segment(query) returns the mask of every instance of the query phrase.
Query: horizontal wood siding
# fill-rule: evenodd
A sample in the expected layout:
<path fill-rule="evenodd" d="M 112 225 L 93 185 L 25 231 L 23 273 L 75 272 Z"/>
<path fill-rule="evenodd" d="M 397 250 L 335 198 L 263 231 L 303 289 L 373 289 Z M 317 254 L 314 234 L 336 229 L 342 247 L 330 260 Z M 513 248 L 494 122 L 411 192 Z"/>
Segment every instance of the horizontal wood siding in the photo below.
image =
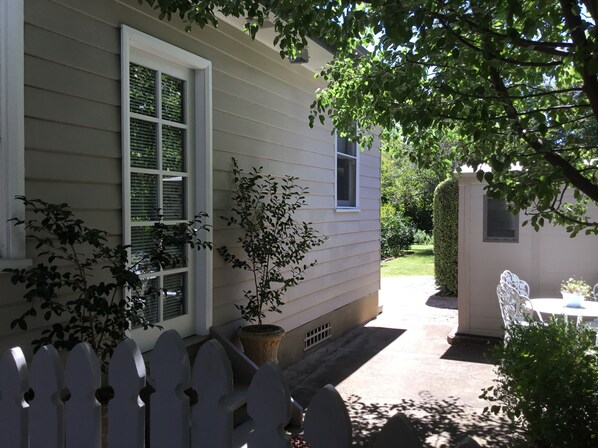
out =
<path fill-rule="evenodd" d="M 122 184 L 120 121 L 120 25 L 125 24 L 210 60 L 213 65 L 213 118 L 214 240 L 217 246 L 233 243 L 235 232 L 225 228 L 220 217 L 230 208 L 231 157 L 235 156 L 243 167 L 261 166 L 274 175 L 291 174 L 300 178 L 300 183 L 310 188 L 309 207 L 301 213 L 301 218 L 311 221 L 329 240 L 311 255 L 320 264 L 309 272 L 305 282 L 290 293 L 283 321 L 296 326 L 313 319 L 314 311 L 333 310 L 376 291 L 379 283 L 379 157 L 376 151 L 364 152 L 361 157 L 360 212 L 338 213 L 334 205 L 335 153 L 330 124 L 308 128 L 308 114 L 315 90 L 323 85 L 307 69 L 280 59 L 278 53 L 255 41 L 224 22 L 217 28 L 194 29 L 190 34 L 184 33 L 182 23 L 175 19 L 170 23 L 157 21 L 155 12 L 133 0 L 114 1 L 96 0 L 26 0 L 25 5 L 25 89 L 26 193 L 28 197 L 69 203 L 89 225 L 106 229 L 119 240 L 121 231 Z M 239 317 L 233 304 L 242 300 L 242 289 L 248 286 L 242 274 L 233 271 L 214 253 L 214 323 L 219 325 Z M 14 315 L 26 305 L 3 274 L 0 278 L 0 307 Z M 3 341 L 14 341 L 4 321 L 0 333 Z"/>

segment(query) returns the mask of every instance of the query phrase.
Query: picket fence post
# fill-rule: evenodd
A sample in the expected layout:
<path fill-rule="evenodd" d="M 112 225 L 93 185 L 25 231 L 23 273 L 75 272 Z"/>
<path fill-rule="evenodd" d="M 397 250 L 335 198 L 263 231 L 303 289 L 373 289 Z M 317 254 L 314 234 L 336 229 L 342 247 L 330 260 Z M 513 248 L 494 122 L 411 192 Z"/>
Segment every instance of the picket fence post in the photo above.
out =
<path fill-rule="evenodd" d="M 162 333 L 153 350 L 150 365 L 150 375 L 155 391 L 150 397 L 150 436 L 152 448 L 189 448 L 190 432 L 189 421 L 190 415 L 189 400 L 184 391 L 190 387 L 190 364 L 188 354 L 178 333 L 174 329 Z"/>
<path fill-rule="evenodd" d="M 306 413 L 304 423 L 304 436 L 311 448 L 349 448 L 352 444 L 352 427 L 350 418 L 346 407 L 340 395 L 333 386 L 329 384 L 320 389 L 314 396 Z"/>
<path fill-rule="evenodd" d="M 30 431 L 29 429 L 30 448 L 64 448 L 64 405 L 61 398 L 64 388 L 64 375 L 58 353 L 53 346 L 43 346 L 34 356 L 31 364 L 30 375 L 30 385 L 34 393 L 33 399 L 30 404 L 29 419 Z"/>
<path fill-rule="evenodd" d="M 26 360 L 21 348 L 17 347 L 6 351 L 0 360 L 0 447 L 28 448 L 28 406 L 23 397 L 28 389 L 28 370 Z"/>
<path fill-rule="evenodd" d="M 0 359 L 0 448 L 100 448 L 102 444 L 102 420 L 101 407 L 95 395 L 101 384 L 101 373 L 98 359 L 88 344 L 80 343 L 70 353 L 64 370 L 54 346 L 44 347 L 37 352 L 29 367 L 20 348 L 10 349 Z M 181 338 L 175 331 L 166 331 L 159 338 L 151 356 L 149 380 L 156 391 L 150 395 L 150 440 L 152 448 L 233 448 L 233 408 L 242 402 L 234 391 L 232 367 L 224 349 L 215 339 L 202 344 L 191 371 L 188 355 Z M 147 381 L 144 360 L 135 342 L 128 339 L 121 342 L 115 350 L 108 367 L 108 381 L 115 394 L 108 404 L 108 448 L 145 448 L 146 407 L 139 396 Z M 249 448 L 290 448 L 291 440 L 284 429 L 291 417 L 290 393 L 279 367 L 268 362 L 256 372 L 246 394 L 247 411 L 253 427 L 243 442 Z M 304 437 L 312 448 L 350 448 L 352 443 L 351 421 L 345 404 L 333 385 L 327 385 L 315 394 L 307 410 L 304 425 Z M 372 448 L 421 448 L 422 444 L 405 414 L 398 413 L 389 420 L 375 438 Z M 476 441 L 468 437 L 454 448 L 480 448 Z M 190 387 L 197 399 L 192 407 L 186 392 Z M 25 401 L 25 395 L 30 387 L 34 393 L 29 405 Z M 67 390 L 71 395 L 63 401 Z"/>
<path fill-rule="evenodd" d="M 141 390 L 146 385 L 146 369 L 141 353 L 134 341 L 127 339 L 119 344 L 115 350 L 110 361 L 109 370 L 109 383 L 114 391 L 114 398 L 108 403 L 108 448 L 144 448 L 145 444 L 144 430 L 145 426 L 145 406 L 139 395 Z"/>
<path fill-rule="evenodd" d="M 454 447 L 457 448 L 481 448 L 479 444 L 472 438 L 468 436 L 467 436 L 460 442 Z"/>
<path fill-rule="evenodd" d="M 257 371 L 250 384 L 247 397 L 247 411 L 254 424 L 254 430 L 249 434 L 247 442 L 248 448 L 290 448 L 290 438 L 286 433 L 284 429 L 291 417 L 291 399 L 289 390 L 278 366 L 268 361 Z"/>
<path fill-rule="evenodd" d="M 88 343 L 79 343 L 71 352 L 66 365 L 65 374 L 67 388 L 70 392 L 70 396 L 65 405 L 65 416 L 66 448 L 100 448 L 102 435 L 101 428 L 101 406 L 94 393 L 101 387 L 101 368 L 98 358 Z"/>
<path fill-rule="evenodd" d="M 217 340 L 213 339 L 203 344 L 196 357 L 193 368 L 192 379 L 192 386 L 197 394 L 197 403 L 192 409 L 192 448 L 208 447 L 213 448 L 231 448 L 233 439 L 233 412 L 226 408 L 226 400 L 233 392 L 233 374 L 231 364 L 223 347 Z"/>
<path fill-rule="evenodd" d="M 388 448 L 398 446 L 401 448 L 421 448 L 422 445 L 412 425 L 407 416 L 402 413 L 397 413 L 389 419 L 377 435 L 372 448 Z"/>

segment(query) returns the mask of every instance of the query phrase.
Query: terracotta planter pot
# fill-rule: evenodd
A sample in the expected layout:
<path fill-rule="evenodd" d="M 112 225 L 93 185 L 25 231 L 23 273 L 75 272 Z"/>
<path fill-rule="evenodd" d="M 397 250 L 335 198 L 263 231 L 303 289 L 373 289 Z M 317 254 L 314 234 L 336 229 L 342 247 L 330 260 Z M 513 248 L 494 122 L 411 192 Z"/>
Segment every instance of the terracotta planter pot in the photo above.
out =
<path fill-rule="evenodd" d="M 278 363 L 277 353 L 280 344 L 285 332 L 281 327 L 274 325 L 251 325 L 242 327 L 238 331 L 238 335 L 243 345 L 245 354 L 257 365 L 260 366 L 269 361 Z"/>

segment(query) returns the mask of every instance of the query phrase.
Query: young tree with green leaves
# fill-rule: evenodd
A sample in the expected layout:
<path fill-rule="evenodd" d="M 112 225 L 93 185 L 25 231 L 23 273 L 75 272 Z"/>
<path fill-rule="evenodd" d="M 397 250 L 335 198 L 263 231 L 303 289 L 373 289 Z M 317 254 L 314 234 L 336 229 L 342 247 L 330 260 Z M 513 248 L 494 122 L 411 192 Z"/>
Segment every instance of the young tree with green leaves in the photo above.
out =
<path fill-rule="evenodd" d="M 598 147 L 595 130 L 598 113 L 598 35 L 596 27 L 597 2 L 588 0 L 498 0 L 494 1 L 424 0 L 383 0 L 361 1 L 332 0 L 274 1 L 242 0 L 141 0 L 157 7 L 164 19 L 178 13 L 190 25 L 217 24 L 216 12 L 246 18 L 248 32 L 254 37 L 267 16 L 274 24 L 275 42 L 283 55 L 292 55 L 307 44 L 306 36 L 318 37 L 337 49 L 334 58 L 322 73 L 329 85 L 319 93 L 312 109 L 312 122 L 330 117 L 338 130 L 354 135 L 363 144 L 371 143 L 373 133 L 380 128 L 387 134 L 400 130 L 409 140 L 412 158 L 429 167 L 441 159 L 458 160 L 476 167 L 480 179 L 487 181 L 489 193 L 507 198 L 515 210 L 530 208 L 532 225 L 537 228 L 547 222 L 558 222 L 574 235 L 579 232 L 598 233 L 598 222 L 587 214 L 586 205 L 598 202 Z M 446 135 L 456 136 L 449 156 L 438 143 L 448 140 Z M 566 189 L 572 189 L 576 198 L 573 203 L 565 203 L 563 194 Z"/>

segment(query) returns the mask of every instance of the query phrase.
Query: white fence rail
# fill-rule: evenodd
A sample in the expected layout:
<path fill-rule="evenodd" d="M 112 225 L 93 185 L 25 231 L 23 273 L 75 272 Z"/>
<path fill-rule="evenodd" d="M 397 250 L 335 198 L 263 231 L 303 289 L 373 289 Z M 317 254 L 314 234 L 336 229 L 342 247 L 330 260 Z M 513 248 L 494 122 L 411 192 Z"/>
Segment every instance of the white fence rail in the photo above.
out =
<path fill-rule="evenodd" d="M 0 448 L 100 448 L 102 444 L 102 425 L 107 424 L 107 447 L 112 448 L 142 448 L 146 446 L 145 434 L 146 408 L 139 394 L 148 381 L 155 391 L 149 397 L 149 445 L 153 448 L 233 448 L 233 376 L 230 363 L 221 345 L 215 340 L 208 341 L 201 347 L 192 369 L 183 343 L 176 331 L 166 331 L 159 339 L 152 354 L 148 374 L 139 349 L 132 340 L 125 340 L 116 349 L 109 365 L 108 382 L 114 394 L 108 404 L 107 419 L 102 417 L 102 408 L 96 397 L 102 378 L 99 362 L 88 344 L 81 343 L 71 352 L 64 368 L 56 351 L 51 345 L 38 350 L 29 367 L 20 348 L 8 350 L 0 360 Z M 292 442 L 283 429 L 290 419 L 290 393 L 277 366 L 267 363 L 256 373 L 247 393 L 247 412 L 253 425 L 243 443 L 248 448 L 289 448 Z M 312 448 L 350 448 L 352 441 L 351 422 L 343 400 L 331 385 L 320 390 L 313 399 L 305 416 L 304 437 Z M 377 438 L 374 448 L 416 448 L 421 446 L 405 417 L 400 414 L 388 421 Z M 472 448 L 478 446 L 471 438 L 459 445 Z M 187 392 L 191 388 L 197 397 L 192 406 Z"/>

